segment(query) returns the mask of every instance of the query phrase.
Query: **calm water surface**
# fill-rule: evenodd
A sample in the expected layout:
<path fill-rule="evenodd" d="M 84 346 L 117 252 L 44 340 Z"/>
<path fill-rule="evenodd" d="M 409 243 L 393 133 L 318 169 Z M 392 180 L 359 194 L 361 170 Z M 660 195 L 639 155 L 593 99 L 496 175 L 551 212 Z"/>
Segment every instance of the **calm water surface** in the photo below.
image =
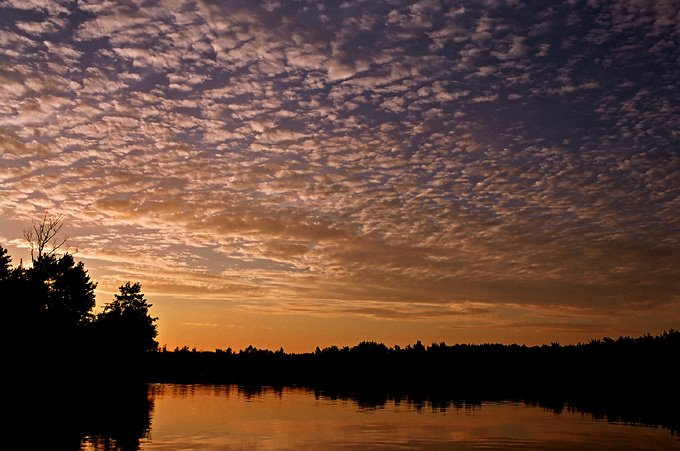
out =
<path fill-rule="evenodd" d="M 624 424 L 597 419 L 590 415 L 567 410 L 557 413 L 553 410 L 512 401 L 450 404 L 445 406 L 392 400 L 373 406 L 367 406 L 352 398 L 330 398 L 306 389 L 291 388 L 250 390 L 235 386 L 185 385 L 160 384 L 149 386 L 149 426 L 136 446 L 143 450 L 316 449 L 460 449 L 621 450 L 680 449 L 680 439 L 666 429 Z M 84 437 L 82 449 L 102 449 L 95 437 Z"/>

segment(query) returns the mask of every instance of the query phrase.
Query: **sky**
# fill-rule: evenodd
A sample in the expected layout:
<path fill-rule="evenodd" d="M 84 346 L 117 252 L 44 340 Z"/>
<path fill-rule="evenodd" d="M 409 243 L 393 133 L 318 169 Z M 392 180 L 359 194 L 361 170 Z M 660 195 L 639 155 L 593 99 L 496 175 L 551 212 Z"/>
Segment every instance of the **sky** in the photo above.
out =
<path fill-rule="evenodd" d="M 140 282 L 158 323 L 160 345 L 214 349 L 257 347 L 303 353 L 330 345 L 352 346 L 365 339 L 402 346 L 416 342 L 566 344 L 609 336 L 655 334 L 680 326 L 680 0 L 290 1 L 144 0 L 96 1 L 0 0 L 0 245 L 8 249 L 15 264 L 30 259 L 22 231 L 46 213 L 62 216 L 69 248 L 98 284 L 97 300 L 100 307 L 127 281 Z"/>

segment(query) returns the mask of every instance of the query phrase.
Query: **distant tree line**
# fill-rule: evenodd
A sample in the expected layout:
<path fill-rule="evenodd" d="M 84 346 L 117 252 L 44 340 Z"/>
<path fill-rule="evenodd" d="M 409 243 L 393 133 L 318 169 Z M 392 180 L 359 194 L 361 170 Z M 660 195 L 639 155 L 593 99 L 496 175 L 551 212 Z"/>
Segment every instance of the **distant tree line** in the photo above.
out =
<path fill-rule="evenodd" d="M 160 382 L 225 382 L 274 385 L 297 384 L 328 388 L 332 390 L 373 391 L 377 388 L 395 391 L 414 390 L 443 391 L 451 395 L 494 394 L 501 396 L 560 393 L 581 396 L 588 394 L 622 391 L 627 396 L 664 393 L 677 399 L 679 393 L 672 364 L 680 351 L 680 332 L 672 329 L 657 336 L 646 335 L 636 338 L 627 337 L 594 339 L 589 342 L 563 346 L 556 342 L 540 346 L 489 344 L 454 344 L 436 343 L 426 346 L 419 341 L 413 345 L 389 347 L 381 343 L 366 340 L 353 347 L 330 347 L 300 354 L 249 347 L 235 352 L 230 348 L 211 351 L 190 350 L 187 346 L 170 351 L 163 349 L 151 355 L 150 378 Z"/>
<path fill-rule="evenodd" d="M 90 371 L 97 362 L 104 366 L 113 363 L 113 359 L 133 361 L 134 357 L 157 349 L 155 318 L 150 316 L 148 303 L 143 294 L 139 283 L 127 283 L 119 287 L 119 293 L 98 313 L 94 313 L 96 283 L 91 280 L 82 262 L 76 262 L 72 254 L 57 252 L 66 241 L 57 237 L 62 225 L 61 218 L 47 215 L 24 234 L 31 248 L 31 265 L 26 267 L 21 260 L 15 267 L 7 250 L 0 245 L 0 287 L 6 316 L 8 337 L 12 344 L 11 351 L 24 358 L 24 370 L 56 373 L 70 371 L 79 366 L 89 366 Z"/>

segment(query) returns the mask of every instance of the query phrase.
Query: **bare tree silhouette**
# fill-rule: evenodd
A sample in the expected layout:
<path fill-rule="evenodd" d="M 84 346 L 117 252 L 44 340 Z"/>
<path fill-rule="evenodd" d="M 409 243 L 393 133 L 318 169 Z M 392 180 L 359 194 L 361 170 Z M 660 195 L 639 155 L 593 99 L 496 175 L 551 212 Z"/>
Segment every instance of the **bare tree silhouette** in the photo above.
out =
<path fill-rule="evenodd" d="M 31 258 L 34 262 L 40 259 L 44 256 L 52 256 L 67 242 L 68 236 L 61 238 L 57 238 L 63 224 L 61 215 L 51 215 L 46 211 L 39 222 L 33 220 L 32 228 L 23 230 L 23 236 L 29 244 L 31 249 Z M 52 248 L 48 250 L 48 246 Z"/>

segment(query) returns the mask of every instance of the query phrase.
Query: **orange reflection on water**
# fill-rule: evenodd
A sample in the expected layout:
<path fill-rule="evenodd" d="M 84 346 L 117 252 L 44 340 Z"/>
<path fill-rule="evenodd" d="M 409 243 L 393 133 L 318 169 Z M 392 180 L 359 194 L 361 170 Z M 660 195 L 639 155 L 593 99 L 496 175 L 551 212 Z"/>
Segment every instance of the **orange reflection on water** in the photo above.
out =
<path fill-rule="evenodd" d="M 630 426 L 597 420 L 590 415 L 567 411 L 558 414 L 545 409 L 517 402 L 466 404 L 442 409 L 426 404 L 390 401 L 374 408 L 367 408 L 350 398 L 332 399 L 320 396 L 309 390 L 289 388 L 251 391 L 235 386 L 213 386 L 151 385 L 150 389 L 154 400 L 150 438 L 143 443 L 142 449 L 330 449 L 344 448 L 473 449 L 485 448 L 500 449 L 592 449 L 678 449 L 679 440 L 664 429 Z"/>

